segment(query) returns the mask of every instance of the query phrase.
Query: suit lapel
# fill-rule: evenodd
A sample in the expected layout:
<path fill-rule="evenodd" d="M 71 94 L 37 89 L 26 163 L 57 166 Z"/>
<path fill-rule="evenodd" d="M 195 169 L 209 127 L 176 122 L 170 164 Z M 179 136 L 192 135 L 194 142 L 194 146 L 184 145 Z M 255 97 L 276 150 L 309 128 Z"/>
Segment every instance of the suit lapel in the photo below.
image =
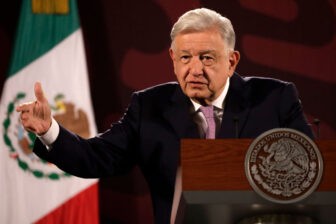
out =
<path fill-rule="evenodd" d="M 192 119 L 189 112 L 190 100 L 186 97 L 178 85 L 176 89 L 176 90 L 170 101 L 171 104 L 167 106 L 167 107 L 163 113 L 163 115 L 169 122 L 179 137 L 180 138 L 199 138 L 199 135 L 197 127 L 192 120 Z"/>
<path fill-rule="evenodd" d="M 246 123 L 249 112 L 248 101 L 248 89 L 244 86 L 245 82 L 238 74 L 234 74 L 230 80 L 230 85 L 227 97 L 226 97 L 223 116 L 222 120 L 221 129 L 218 138 L 235 138 L 236 129 L 234 119 L 238 124 L 238 137 L 240 136 L 243 129 Z"/>

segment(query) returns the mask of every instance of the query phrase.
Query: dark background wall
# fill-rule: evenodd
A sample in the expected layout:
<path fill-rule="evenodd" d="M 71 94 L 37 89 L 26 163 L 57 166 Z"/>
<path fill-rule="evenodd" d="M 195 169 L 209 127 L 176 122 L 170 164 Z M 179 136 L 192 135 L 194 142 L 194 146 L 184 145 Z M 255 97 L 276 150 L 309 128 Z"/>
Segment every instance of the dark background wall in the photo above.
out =
<path fill-rule="evenodd" d="M 90 79 L 91 91 L 98 131 L 103 131 L 120 118 L 128 104 L 130 95 L 133 91 L 175 79 L 168 53 L 170 42 L 169 35 L 171 27 L 178 17 L 187 10 L 203 6 L 217 11 L 231 19 L 237 34 L 237 50 L 241 51 L 242 58 L 237 70 L 242 75 L 265 76 L 277 78 L 296 83 L 307 117 L 311 122 L 317 117 L 321 122 L 321 138 L 336 138 L 336 108 L 335 104 L 336 90 L 336 0 L 235 0 L 187 0 L 183 1 L 173 0 L 129 0 L 121 1 L 99 0 L 80 0 L 78 4 L 81 22 L 84 34 Z M 152 207 L 146 184 L 137 168 L 128 175 L 100 180 L 100 210 L 102 223 L 152 223 Z M 0 24 L 0 89 L 1 91 L 7 72 L 14 38 L 21 0 L 12 0 L 1 3 Z"/>

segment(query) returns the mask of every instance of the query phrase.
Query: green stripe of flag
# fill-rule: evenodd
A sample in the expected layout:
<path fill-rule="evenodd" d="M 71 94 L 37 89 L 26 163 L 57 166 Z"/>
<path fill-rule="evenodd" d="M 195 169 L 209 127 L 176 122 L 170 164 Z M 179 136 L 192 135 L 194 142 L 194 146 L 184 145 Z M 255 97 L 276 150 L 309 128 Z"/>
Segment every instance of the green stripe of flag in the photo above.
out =
<path fill-rule="evenodd" d="M 13 75 L 28 64 L 44 54 L 55 46 L 74 31 L 78 29 L 80 25 L 79 22 L 77 8 L 75 0 L 69 0 L 69 7 L 70 9 L 69 14 L 32 14 L 32 5 L 31 0 L 23 0 L 21 10 L 19 22 L 16 35 L 16 38 L 12 55 L 10 68 L 7 78 Z"/>

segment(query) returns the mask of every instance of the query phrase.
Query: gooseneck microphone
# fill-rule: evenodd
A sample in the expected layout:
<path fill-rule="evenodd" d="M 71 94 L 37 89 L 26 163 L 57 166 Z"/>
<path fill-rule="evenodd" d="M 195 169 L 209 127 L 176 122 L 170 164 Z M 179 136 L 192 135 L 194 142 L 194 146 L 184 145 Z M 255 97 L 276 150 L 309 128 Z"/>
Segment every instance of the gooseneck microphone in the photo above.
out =
<path fill-rule="evenodd" d="M 314 119 L 313 123 L 316 125 L 317 129 L 317 139 L 321 138 L 320 137 L 320 120 L 316 118 L 317 119 Z"/>

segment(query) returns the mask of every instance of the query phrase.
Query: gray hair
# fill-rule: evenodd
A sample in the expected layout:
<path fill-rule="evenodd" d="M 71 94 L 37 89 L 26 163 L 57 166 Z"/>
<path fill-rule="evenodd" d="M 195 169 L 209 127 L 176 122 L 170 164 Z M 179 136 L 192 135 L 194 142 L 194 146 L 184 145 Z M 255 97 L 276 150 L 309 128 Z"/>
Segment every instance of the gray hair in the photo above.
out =
<path fill-rule="evenodd" d="M 235 44 L 235 33 L 231 21 L 227 18 L 212 10 L 205 8 L 200 8 L 198 9 L 191 10 L 182 15 L 174 25 L 171 31 L 171 47 L 173 48 L 174 41 L 177 35 L 181 33 L 188 33 L 207 30 L 213 28 L 217 28 L 223 39 L 226 43 L 229 49 L 230 50 L 234 50 Z"/>

